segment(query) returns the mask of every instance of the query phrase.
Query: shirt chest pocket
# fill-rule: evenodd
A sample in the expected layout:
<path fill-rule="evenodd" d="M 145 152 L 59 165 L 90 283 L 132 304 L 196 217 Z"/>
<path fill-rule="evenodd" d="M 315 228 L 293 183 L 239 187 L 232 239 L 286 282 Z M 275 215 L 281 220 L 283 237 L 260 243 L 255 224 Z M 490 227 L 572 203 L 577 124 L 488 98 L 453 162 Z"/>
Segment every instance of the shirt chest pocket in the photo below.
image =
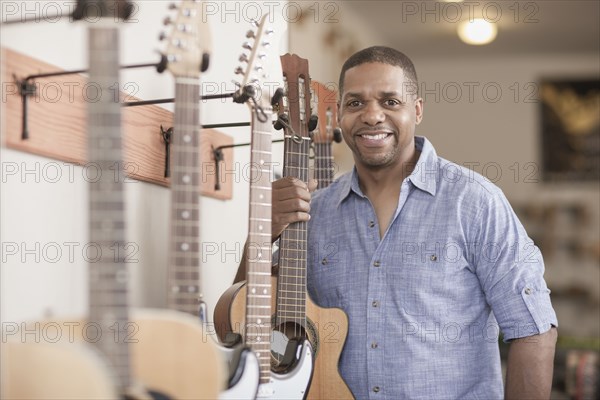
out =
<path fill-rule="evenodd" d="M 389 291 L 392 295 L 395 306 L 409 317 L 423 316 L 440 317 L 447 315 L 451 298 L 451 290 L 448 277 L 451 268 L 439 254 L 432 253 L 421 256 L 405 259 L 388 273 L 390 284 L 394 286 Z"/>
<path fill-rule="evenodd" d="M 327 254 L 316 262 L 309 265 L 308 276 L 308 285 L 309 293 L 313 301 L 322 307 L 334 307 L 344 309 L 347 304 L 345 300 L 346 283 L 348 276 L 343 265 L 338 258 L 331 254 Z"/>

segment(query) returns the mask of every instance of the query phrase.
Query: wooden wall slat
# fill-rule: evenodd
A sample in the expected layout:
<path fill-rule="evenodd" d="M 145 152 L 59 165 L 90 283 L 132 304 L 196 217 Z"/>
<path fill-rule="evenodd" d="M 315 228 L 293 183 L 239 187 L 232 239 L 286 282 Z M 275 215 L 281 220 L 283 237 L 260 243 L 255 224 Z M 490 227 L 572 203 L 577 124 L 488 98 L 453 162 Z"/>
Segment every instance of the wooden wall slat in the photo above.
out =
<path fill-rule="evenodd" d="M 86 104 L 97 96 L 97 90 L 81 75 L 68 75 L 37 79 L 38 95 L 29 99 L 28 115 L 29 139 L 22 141 L 22 102 L 13 75 L 20 79 L 33 74 L 46 73 L 61 69 L 15 51 L 2 48 L 2 134 L 6 147 L 58 160 L 84 165 L 87 159 L 86 127 Z M 165 146 L 160 133 L 160 126 L 167 128 L 172 126 L 173 113 L 155 105 L 122 108 L 124 170 L 131 178 L 164 186 L 170 186 L 169 179 L 164 179 Z M 201 188 L 201 195 L 224 200 L 232 198 L 232 179 L 221 181 L 221 189 L 216 192 L 213 158 L 211 148 L 234 143 L 232 137 L 213 129 L 203 129 L 201 133 L 201 165 L 203 166 Z M 222 170 L 231 170 L 233 165 L 233 149 L 225 149 Z M 140 99 L 121 93 L 127 101 L 135 101 Z M 107 95 L 116 95 L 113 91 Z"/>

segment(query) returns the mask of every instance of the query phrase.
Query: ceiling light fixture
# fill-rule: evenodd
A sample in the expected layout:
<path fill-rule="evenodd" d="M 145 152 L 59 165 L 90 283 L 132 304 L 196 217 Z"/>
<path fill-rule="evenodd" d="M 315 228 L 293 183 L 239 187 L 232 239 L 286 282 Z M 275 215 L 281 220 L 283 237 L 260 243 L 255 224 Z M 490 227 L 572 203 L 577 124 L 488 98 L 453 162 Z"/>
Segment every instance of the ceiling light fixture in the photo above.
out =
<path fill-rule="evenodd" d="M 489 22 L 484 19 L 474 19 L 461 22 L 458 27 L 458 35 L 463 42 L 473 45 L 483 45 L 491 42 L 497 37 L 497 29 L 496 25 Z"/>

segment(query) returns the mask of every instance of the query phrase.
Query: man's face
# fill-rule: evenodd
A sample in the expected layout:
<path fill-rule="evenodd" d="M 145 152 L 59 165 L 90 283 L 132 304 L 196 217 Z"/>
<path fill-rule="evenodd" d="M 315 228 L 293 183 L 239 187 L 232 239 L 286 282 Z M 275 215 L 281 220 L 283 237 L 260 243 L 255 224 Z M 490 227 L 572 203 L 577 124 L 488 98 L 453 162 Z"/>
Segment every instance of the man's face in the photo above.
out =
<path fill-rule="evenodd" d="M 407 157 L 413 154 L 415 126 L 421 122 L 423 109 L 422 99 L 417 99 L 414 90 L 414 85 L 405 79 L 403 70 L 399 67 L 381 63 L 365 63 L 347 70 L 345 74 L 343 90 L 339 107 L 339 122 L 346 142 L 354 154 L 355 163 L 371 169 L 379 169 L 408 161 Z"/>

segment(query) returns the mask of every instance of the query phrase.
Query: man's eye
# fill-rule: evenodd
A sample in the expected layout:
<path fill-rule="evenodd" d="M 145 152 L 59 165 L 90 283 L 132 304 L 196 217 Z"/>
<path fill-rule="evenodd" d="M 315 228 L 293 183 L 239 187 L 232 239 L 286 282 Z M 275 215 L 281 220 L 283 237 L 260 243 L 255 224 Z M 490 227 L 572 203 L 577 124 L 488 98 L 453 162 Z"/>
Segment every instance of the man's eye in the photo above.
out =
<path fill-rule="evenodd" d="M 349 101 L 347 104 L 348 107 L 357 107 L 361 105 L 360 101 L 356 100 L 351 100 L 353 101 Z"/>
<path fill-rule="evenodd" d="M 388 106 L 395 106 L 401 104 L 398 100 L 394 99 L 388 99 L 383 102 Z"/>

